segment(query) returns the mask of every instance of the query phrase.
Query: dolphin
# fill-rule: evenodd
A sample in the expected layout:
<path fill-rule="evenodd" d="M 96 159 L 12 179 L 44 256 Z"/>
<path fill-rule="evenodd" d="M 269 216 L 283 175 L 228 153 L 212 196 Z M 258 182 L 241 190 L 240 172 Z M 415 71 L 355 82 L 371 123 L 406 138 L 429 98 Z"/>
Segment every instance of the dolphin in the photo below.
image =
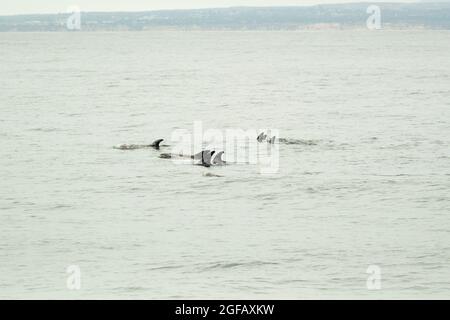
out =
<path fill-rule="evenodd" d="M 258 135 L 257 140 L 259 142 L 261 142 L 265 140 L 267 136 L 264 132 L 262 132 Z"/>
<path fill-rule="evenodd" d="M 207 167 L 211 166 L 211 159 L 212 157 L 215 153 L 215 151 L 205 150 L 194 155 L 188 156 L 187 157 L 191 158 L 193 160 L 201 160 L 201 162 L 196 164 L 197 165 L 201 165 Z M 174 157 L 178 157 L 182 158 L 186 156 L 181 155 L 177 155 L 169 153 L 161 153 L 159 157 L 163 159 L 170 159 Z"/>
<path fill-rule="evenodd" d="M 263 132 L 262 132 L 258 135 L 257 140 L 258 142 L 262 142 L 266 140 L 269 144 L 274 144 L 276 139 L 276 136 L 270 137 L 269 138 L 270 132 L 269 130 L 267 134 L 266 134 Z"/>
<path fill-rule="evenodd" d="M 163 139 L 160 139 L 156 140 L 152 143 L 148 145 L 143 145 L 129 144 L 131 145 L 124 144 L 117 146 L 114 147 L 114 149 L 125 150 L 133 150 L 147 148 L 153 148 L 159 150 L 160 148 L 160 143 L 165 140 Z"/>

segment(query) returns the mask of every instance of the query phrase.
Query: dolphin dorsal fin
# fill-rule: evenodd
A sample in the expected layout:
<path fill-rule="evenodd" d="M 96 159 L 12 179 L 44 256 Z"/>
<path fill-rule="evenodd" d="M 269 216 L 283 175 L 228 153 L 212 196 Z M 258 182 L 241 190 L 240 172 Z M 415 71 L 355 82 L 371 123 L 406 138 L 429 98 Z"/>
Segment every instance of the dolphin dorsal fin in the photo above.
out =
<path fill-rule="evenodd" d="M 217 153 L 212 162 L 214 163 L 212 164 L 218 164 L 220 165 L 226 163 L 222 160 L 222 156 L 224 153 L 224 151 L 219 151 L 221 152 Z"/>
<path fill-rule="evenodd" d="M 265 136 L 264 132 L 262 132 L 258 135 L 257 140 L 259 142 L 261 142 L 265 139 L 266 135 Z"/>
<path fill-rule="evenodd" d="M 202 152 L 202 157 L 201 161 L 202 165 L 209 166 L 207 167 L 211 166 L 211 158 L 213 153 L 214 155 L 215 151 L 211 152 L 208 150 Z"/>
<path fill-rule="evenodd" d="M 155 140 L 150 146 L 157 148 L 161 147 L 160 146 L 160 143 L 165 140 L 163 139 L 157 139 L 159 140 Z"/>

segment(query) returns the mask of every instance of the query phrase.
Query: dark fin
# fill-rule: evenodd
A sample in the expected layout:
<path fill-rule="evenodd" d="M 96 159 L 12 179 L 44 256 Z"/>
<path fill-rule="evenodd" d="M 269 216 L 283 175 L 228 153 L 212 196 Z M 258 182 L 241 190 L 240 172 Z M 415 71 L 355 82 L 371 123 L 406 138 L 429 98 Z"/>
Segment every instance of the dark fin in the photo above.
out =
<path fill-rule="evenodd" d="M 165 140 L 163 139 L 159 139 L 155 141 L 149 146 L 151 147 L 155 147 L 153 148 L 159 149 L 160 145 L 161 142 Z"/>
<path fill-rule="evenodd" d="M 221 152 L 217 153 L 213 160 L 213 164 L 215 164 L 222 165 L 226 163 L 226 162 L 222 160 L 222 156 L 224 153 L 224 151 L 219 151 Z"/>
<path fill-rule="evenodd" d="M 276 136 L 274 136 L 269 140 L 267 141 L 271 144 L 274 144 L 276 139 Z"/>
<path fill-rule="evenodd" d="M 257 138 L 258 143 L 259 142 L 261 142 L 265 139 L 265 135 L 264 132 L 263 132 L 259 134 Z"/>
<path fill-rule="evenodd" d="M 210 152 L 209 150 L 202 152 L 202 164 L 208 167 L 211 166 L 211 160 L 212 154 L 216 153 L 214 152 L 216 151 Z"/>

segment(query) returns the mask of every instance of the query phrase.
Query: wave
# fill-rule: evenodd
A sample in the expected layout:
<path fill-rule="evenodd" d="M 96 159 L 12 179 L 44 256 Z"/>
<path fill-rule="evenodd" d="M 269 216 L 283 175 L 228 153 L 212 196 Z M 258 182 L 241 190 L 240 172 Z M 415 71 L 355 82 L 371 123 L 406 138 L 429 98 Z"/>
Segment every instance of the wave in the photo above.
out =
<path fill-rule="evenodd" d="M 318 140 L 313 140 L 297 139 L 283 138 L 279 138 L 279 142 L 284 144 L 291 145 L 302 145 L 313 146 L 318 145 L 320 141 Z"/>
<path fill-rule="evenodd" d="M 216 263 L 210 266 L 204 268 L 205 270 L 220 269 L 228 269 L 240 267 L 251 267 L 256 266 L 271 265 L 275 265 L 279 264 L 275 262 L 257 261 L 252 261 L 248 262 L 228 262 L 230 263 L 222 262 Z"/>

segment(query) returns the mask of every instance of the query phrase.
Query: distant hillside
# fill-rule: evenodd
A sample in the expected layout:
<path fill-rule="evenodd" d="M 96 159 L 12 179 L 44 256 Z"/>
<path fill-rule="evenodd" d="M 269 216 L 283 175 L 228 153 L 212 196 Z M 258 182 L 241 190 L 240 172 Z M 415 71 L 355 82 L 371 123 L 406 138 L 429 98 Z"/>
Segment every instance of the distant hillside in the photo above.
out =
<path fill-rule="evenodd" d="M 336 28 L 364 28 L 369 15 L 366 10 L 370 3 L 351 4 L 321 5 L 306 7 L 240 7 L 217 9 L 180 10 L 154 11 L 145 12 L 81 13 L 81 30 L 87 31 L 172 29 L 234 29 L 238 30 L 279 29 Z M 391 3 L 377 4 L 381 9 L 382 24 L 384 28 L 413 28 L 450 29 L 450 2 L 444 2 L 434 3 L 425 2 L 410 4 L 395 4 Z M 66 21 L 70 14 L 55 14 L 53 15 L 0 16 L 0 31 L 66 31 Z"/>

